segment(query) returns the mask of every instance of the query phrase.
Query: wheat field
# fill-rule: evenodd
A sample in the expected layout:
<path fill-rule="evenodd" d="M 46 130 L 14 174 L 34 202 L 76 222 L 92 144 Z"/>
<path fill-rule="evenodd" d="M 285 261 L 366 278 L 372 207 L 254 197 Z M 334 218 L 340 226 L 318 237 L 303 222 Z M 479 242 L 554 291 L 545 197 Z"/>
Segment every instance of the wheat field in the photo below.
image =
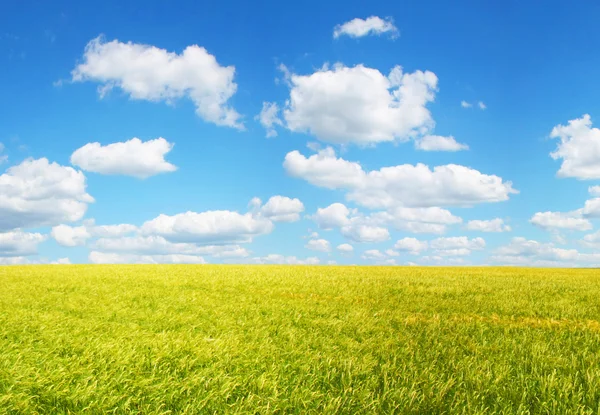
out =
<path fill-rule="evenodd" d="M 0 414 L 289 414 L 600 414 L 600 272 L 591 270 L 500 268 L 366 267 L 314 266 L 136 265 L 0 266 Z"/>

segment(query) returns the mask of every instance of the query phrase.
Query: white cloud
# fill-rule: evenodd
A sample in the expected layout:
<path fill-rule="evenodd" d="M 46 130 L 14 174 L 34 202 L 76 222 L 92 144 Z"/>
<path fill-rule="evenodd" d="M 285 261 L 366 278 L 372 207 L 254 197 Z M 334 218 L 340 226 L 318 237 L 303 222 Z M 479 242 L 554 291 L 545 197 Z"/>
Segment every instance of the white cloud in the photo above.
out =
<path fill-rule="evenodd" d="M 349 254 L 353 252 L 354 250 L 353 246 L 349 244 L 345 243 L 337 246 L 337 250 L 344 254 Z"/>
<path fill-rule="evenodd" d="M 391 249 L 387 249 L 385 252 L 386 255 L 396 257 L 396 256 L 400 256 L 400 253 Z"/>
<path fill-rule="evenodd" d="M 141 234 L 146 235 L 159 235 L 172 242 L 188 242 L 210 244 L 223 244 L 249 242 L 253 237 L 270 233 L 274 227 L 272 221 L 266 218 L 254 215 L 250 213 L 243 214 L 233 211 L 223 210 L 219 211 L 207 211 L 199 213 L 189 211 L 171 216 L 161 214 L 156 218 L 144 223 L 141 228 Z"/>
<path fill-rule="evenodd" d="M 361 243 L 371 243 L 382 242 L 390 239 L 389 231 L 383 227 L 364 224 L 360 218 L 355 218 L 349 224 L 341 228 L 341 232 L 343 236 L 353 241 Z"/>
<path fill-rule="evenodd" d="M 317 224 L 320 229 L 331 230 L 329 229 L 338 228 L 347 225 L 350 221 L 349 216 L 351 212 L 343 203 L 334 203 L 325 208 L 318 208 L 316 213 L 311 217 Z"/>
<path fill-rule="evenodd" d="M 532 240 L 528 240 L 522 237 L 512 238 L 510 244 L 501 247 L 496 250 L 491 258 L 493 262 L 510 265 L 545 266 L 577 266 L 595 264 L 600 264 L 600 254 L 596 253 L 591 254 L 578 252 L 576 249 L 569 249 L 557 248 L 551 243 L 542 243 Z"/>
<path fill-rule="evenodd" d="M 72 155 L 70 160 L 72 164 L 86 171 L 109 175 L 122 175 L 131 176 L 143 179 L 161 173 L 176 171 L 177 167 L 165 161 L 164 156 L 173 149 L 173 145 L 162 137 L 144 142 L 137 138 L 133 138 L 128 141 L 115 143 L 104 146 L 97 142 L 89 143 L 75 151 Z"/>
<path fill-rule="evenodd" d="M 484 110 L 488 107 L 481 101 L 478 102 L 478 107 L 482 110 Z"/>
<path fill-rule="evenodd" d="M 86 212 L 88 203 L 92 203 L 94 199 L 86 192 L 86 182 L 84 174 L 70 167 L 65 167 L 42 158 L 37 160 L 27 159 L 20 164 L 7 169 L 6 173 L 0 175 L 0 232 L 13 229 L 52 225 L 80 220 Z"/>
<path fill-rule="evenodd" d="M 365 172 L 359 163 L 347 161 L 337 157 L 333 149 L 329 147 L 307 158 L 297 151 L 290 152 L 285 156 L 284 167 L 289 175 L 303 179 L 314 185 L 332 189 L 342 189 L 348 191 L 346 198 L 369 208 L 390 208 L 395 206 L 418 207 L 449 206 L 467 206 L 487 202 L 496 202 L 508 200 L 510 193 L 519 193 L 512 188 L 512 182 L 504 182 L 499 176 L 483 174 L 476 170 L 463 166 L 451 164 L 436 167 L 432 170 L 424 164 L 411 165 L 406 164 Z"/>
<path fill-rule="evenodd" d="M 584 217 L 589 218 L 600 218 L 600 198 L 594 198 L 586 201 L 583 208 L 581 209 L 581 213 Z"/>
<path fill-rule="evenodd" d="M 309 133 L 326 142 L 340 144 L 352 143 L 364 146 L 389 141 L 405 141 L 429 131 L 434 125 L 430 112 L 425 106 L 434 100 L 437 87 L 437 78 L 435 73 L 418 71 L 403 74 L 401 66 L 395 66 L 387 77 L 376 69 L 358 65 L 350 68 L 337 63 L 332 69 L 325 67 L 310 75 L 302 75 L 290 74 L 289 83 L 291 88 L 290 95 L 283 112 L 287 128 L 294 132 Z"/>
<path fill-rule="evenodd" d="M 371 249 L 373 250 L 368 250 L 363 253 L 362 258 L 368 260 L 382 260 L 386 258 L 386 255 L 375 249 Z"/>
<path fill-rule="evenodd" d="M 42 242 L 46 240 L 46 236 L 39 233 L 29 233 L 18 230 L 8 232 L 0 233 L 0 257 L 23 257 L 37 254 L 38 245 Z"/>
<path fill-rule="evenodd" d="M 270 198 L 264 206 L 260 210 L 261 214 L 266 217 L 275 222 L 294 222 L 300 220 L 300 213 L 304 211 L 304 204 L 297 198 L 292 199 L 287 197 L 277 195 Z"/>
<path fill-rule="evenodd" d="M 383 19 L 377 16 L 371 16 L 365 19 L 355 18 L 340 25 L 336 25 L 334 29 L 333 36 L 336 39 L 343 35 L 355 38 L 363 37 L 369 35 L 380 35 L 388 32 L 392 38 L 396 38 L 400 33 L 394 24 L 392 18 L 387 18 Z"/>
<path fill-rule="evenodd" d="M 199 256 L 175 254 L 167 255 L 138 255 L 128 254 L 106 253 L 95 251 L 91 251 L 88 258 L 90 262 L 98 264 L 159 264 L 163 263 L 186 264 L 203 264 L 207 262 L 203 258 Z"/>
<path fill-rule="evenodd" d="M 585 114 L 582 118 L 570 120 L 566 126 L 562 125 L 558 125 L 553 128 L 550 134 L 550 138 L 559 138 L 560 140 L 556 150 L 549 155 L 554 159 L 562 159 L 562 163 L 557 175 L 560 177 L 572 177 L 587 180 L 600 178 L 600 130 L 597 128 L 592 128 L 592 122 L 589 115 Z"/>
<path fill-rule="evenodd" d="M 70 247 L 81 246 L 85 245 L 88 239 L 93 237 L 85 226 L 73 227 L 66 225 L 59 225 L 52 228 L 51 235 L 60 245 Z"/>
<path fill-rule="evenodd" d="M 140 100 L 174 102 L 179 99 L 186 97 L 193 101 L 196 106 L 196 113 L 205 120 L 220 125 L 238 128 L 244 128 L 239 120 L 241 116 L 228 104 L 228 100 L 236 93 L 237 86 L 234 80 L 235 67 L 231 66 L 220 66 L 215 57 L 207 52 L 205 48 L 194 45 L 186 47 L 180 55 L 154 46 L 129 42 L 123 43 L 116 40 L 107 42 L 101 37 L 97 37 L 86 45 L 82 61 L 71 73 L 73 82 L 91 81 L 100 83 L 99 91 L 101 98 L 114 88 L 120 88 L 133 99 Z"/>
<path fill-rule="evenodd" d="M 465 256 L 470 254 L 472 250 L 482 250 L 485 248 L 486 244 L 484 239 L 480 237 L 474 238 L 470 240 L 464 236 L 459 237 L 443 237 L 432 240 L 429 244 L 431 248 L 435 250 L 435 254 L 439 256 Z"/>
<path fill-rule="evenodd" d="M 276 103 L 264 102 L 261 112 L 256 118 L 260 123 L 267 131 L 266 136 L 269 138 L 278 136 L 275 126 L 283 126 L 283 123 L 278 114 L 280 109 Z"/>
<path fill-rule="evenodd" d="M 466 108 L 471 108 L 472 106 L 472 104 L 467 102 L 463 100 L 462 102 L 461 100 L 461 107 Z"/>
<path fill-rule="evenodd" d="M 245 257 L 249 256 L 249 252 L 238 245 L 205 245 L 201 246 L 191 243 L 171 242 L 160 236 L 151 235 L 153 236 L 138 236 L 115 238 L 101 238 L 94 243 L 93 248 L 98 251 L 105 253 L 113 253 L 143 255 L 164 255 L 177 254 L 197 256 L 204 255 L 208 255 L 217 258 L 224 258 Z"/>
<path fill-rule="evenodd" d="M 331 247 L 330 242 L 324 239 L 312 239 L 314 240 L 309 240 L 305 247 L 308 249 L 326 253 L 331 251 Z"/>
<path fill-rule="evenodd" d="M 434 135 L 427 135 L 420 138 L 415 139 L 415 146 L 418 150 L 429 151 L 447 151 L 452 152 L 464 150 L 468 150 L 469 149 L 468 145 L 457 142 L 454 137 L 450 136 L 449 137 Z"/>
<path fill-rule="evenodd" d="M 261 264 L 277 264 L 300 265 L 316 265 L 320 263 L 319 258 L 315 257 L 309 257 L 303 260 L 298 258 L 294 256 L 285 256 L 277 254 L 270 254 L 266 256 L 254 258 L 254 262 Z"/>
<path fill-rule="evenodd" d="M 472 220 L 467 223 L 466 228 L 471 231 L 490 232 L 506 232 L 511 231 L 511 226 L 504 224 L 503 219 L 499 218 L 489 220 Z"/>
<path fill-rule="evenodd" d="M 418 208 L 396 207 L 386 212 L 379 212 L 370 216 L 375 223 L 392 225 L 395 229 L 415 233 L 425 233 L 442 234 L 447 230 L 447 226 L 463 222 L 461 218 L 454 215 L 447 210 L 437 207 Z"/>
<path fill-rule="evenodd" d="M 588 189 L 589 194 L 595 197 L 600 197 L 600 186 L 590 186 Z"/>
<path fill-rule="evenodd" d="M 428 249 L 428 241 L 421 241 L 415 238 L 407 237 L 399 240 L 395 243 L 394 248 L 401 251 L 405 251 L 413 255 L 419 255 L 423 251 Z"/>
<path fill-rule="evenodd" d="M 530 219 L 530 223 L 544 229 L 565 229 L 583 231 L 591 229 L 592 225 L 589 220 L 581 217 L 581 210 L 569 212 L 538 212 Z"/>
<path fill-rule="evenodd" d="M 112 237 L 118 237 L 138 231 L 136 225 L 126 224 L 119 224 L 117 225 L 104 225 L 92 226 L 88 230 L 91 232 L 93 236 L 109 238 Z"/>
<path fill-rule="evenodd" d="M 60 258 L 55 261 L 53 261 L 49 264 L 56 265 L 67 265 L 72 263 L 68 257 L 62 257 L 64 258 Z"/>

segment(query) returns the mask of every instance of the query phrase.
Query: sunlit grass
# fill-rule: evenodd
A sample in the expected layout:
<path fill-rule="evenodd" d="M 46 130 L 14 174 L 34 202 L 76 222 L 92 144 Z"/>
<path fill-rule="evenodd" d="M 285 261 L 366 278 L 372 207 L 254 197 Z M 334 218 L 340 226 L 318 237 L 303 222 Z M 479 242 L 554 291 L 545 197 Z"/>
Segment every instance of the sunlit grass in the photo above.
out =
<path fill-rule="evenodd" d="M 190 414 L 234 413 L 245 414 L 342 414 L 417 414 L 440 413 L 483 414 L 599 414 L 600 403 L 600 271 L 590 270 L 566 270 L 499 268 L 329 267 L 257 266 L 36 266 L 28 267 L 0 267 L 0 413 L 45 414 L 89 413 Z"/>

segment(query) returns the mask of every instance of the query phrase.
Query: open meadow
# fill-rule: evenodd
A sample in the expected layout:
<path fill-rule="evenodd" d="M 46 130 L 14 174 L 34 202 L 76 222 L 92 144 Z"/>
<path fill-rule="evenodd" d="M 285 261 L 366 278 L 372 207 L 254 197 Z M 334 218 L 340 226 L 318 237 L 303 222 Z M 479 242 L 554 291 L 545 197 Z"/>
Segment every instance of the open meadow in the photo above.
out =
<path fill-rule="evenodd" d="M 113 266 L 70 265 L 0 267 L 0 414 L 136 413 L 143 414 L 287 414 L 416 414 L 439 413 L 480 414 L 598 414 L 600 406 L 600 271 L 568 269 L 296 266 L 141 265 Z"/>

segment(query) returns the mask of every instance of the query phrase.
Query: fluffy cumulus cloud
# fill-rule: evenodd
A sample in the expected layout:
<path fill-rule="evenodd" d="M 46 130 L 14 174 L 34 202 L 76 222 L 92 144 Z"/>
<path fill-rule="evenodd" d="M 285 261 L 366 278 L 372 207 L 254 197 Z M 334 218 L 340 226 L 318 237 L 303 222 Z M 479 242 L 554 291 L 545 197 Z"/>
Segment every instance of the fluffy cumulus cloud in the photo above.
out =
<path fill-rule="evenodd" d="M 196 105 L 196 113 L 206 121 L 225 126 L 243 128 L 239 114 L 227 103 L 235 93 L 238 87 L 234 81 L 235 68 L 231 66 L 221 66 L 213 56 L 205 48 L 195 45 L 188 46 L 180 54 L 153 46 L 129 42 L 124 43 L 117 40 L 107 41 L 102 37 L 97 37 L 87 44 L 81 61 L 71 73 L 73 82 L 93 81 L 100 84 L 99 91 L 101 98 L 114 88 L 119 88 L 133 99 L 172 103 L 181 98 L 189 98 Z"/>
<path fill-rule="evenodd" d="M 530 220 L 532 224 L 544 229 L 562 229 L 584 231 L 591 229 L 592 225 L 590 221 L 582 217 L 582 211 L 580 210 L 569 212 L 536 212 Z"/>
<path fill-rule="evenodd" d="M 44 158 L 36 160 L 28 159 L 19 164 L 8 168 L 4 174 L 0 175 L 0 232 L 20 228 L 30 228 L 40 226 L 51 226 L 66 222 L 73 222 L 81 219 L 84 215 L 89 204 L 95 200 L 86 192 L 86 179 L 83 173 L 72 168 L 59 165 Z"/>
<path fill-rule="evenodd" d="M 583 180 L 600 178 L 600 129 L 592 127 L 592 122 L 589 115 L 585 114 L 582 118 L 570 120 L 567 125 L 558 125 L 553 128 L 550 135 L 551 138 L 558 138 L 560 141 L 555 151 L 550 154 L 554 160 L 562 159 L 562 163 L 557 175 L 560 177 L 572 177 Z"/>
<path fill-rule="evenodd" d="M 511 227 L 505 224 L 503 219 L 499 218 L 488 220 L 472 220 L 467 223 L 466 228 L 471 231 L 488 232 L 506 232 L 511 231 Z"/>
<path fill-rule="evenodd" d="M 305 246 L 308 249 L 312 250 L 326 253 L 331 251 L 331 247 L 330 242 L 324 239 L 310 239 Z"/>
<path fill-rule="evenodd" d="M 429 245 L 427 241 L 421 241 L 415 238 L 407 237 L 399 240 L 393 245 L 396 250 L 407 252 L 413 255 L 418 255 L 422 252 L 427 250 Z"/>
<path fill-rule="evenodd" d="M 337 64 L 331 68 L 326 66 L 311 75 L 288 74 L 288 80 L 291 90 L 283 114 L 287 128 L 294 132 L 314 134 L 321 141 L 339 144 L 352 143 L 364 146 L 381 142 L 398 141 L 405 141 L 428 132 L 434 125 L 430 112 L 425 105 L 434 100 L 437 87 L 437 78 L 434 73 L 427 71 L 416 71 L 412 73 L 404 73 L 401 67 L 395 66 L 387 76 L 378 70 L 360 65 L 352 67 Z"/>
<path fill-rule="evenodd" d="M 354 250 L 353 246 L 347 243 L 345 243 L 337 246 L 337 250 L 343 254 L 351 254 Z"/>
<path fill-rule="evenodd" d="M 598 266 L 600 263 L 600 254 L 596 253 L 582 253 L 574 249 L 557 248 L 553 243 L 543 243 L 533 240 L 528 240 L 522 237 L 517 237 L 512 239 L 510 243 L 495 250 L 494 255 L 490 258 L 492 262 L 509 265 L 542 266 Z"/>
<path fill-rule="evenodd" d="M 390 239 L 390 233 L 385 227 L 370 225 L 363 222 L 362 218 L 358 217 L 353 219 L 349 224 L 341 228 L 341 232 L 344 237 L 355 242 L 364 243 L 374 243 L 386 241 Z"/>
<path fill-rule="evenodd" d="M 278 195 L 270 198 L 265 205 L 260 208 L 260 213 L 265 217 L 275 222 L 294 222 L 300 220 L 300 215 L 304 210 L 304 205 L 299 199 L 286 197 Z"/>
<path fill-rule="evenodd" d="M 349 216 L 351 212 L 343 203 L 334 203 L 324 208 L 318 208 L 316 213 L 312 217 L 320 229 L 328 230 L 348 225 L 350 222 Z"/>
<path fill-rule="evenodd" d="M 0 233 L 0 256 L 5 258 L 4 262 L 8 264 L 10 262 L 7 258 L 23 257 L 37 254 L 38 245 L 47 239 L 47 237 L 39 233 L 29 233 L 18 230 L 8 232 Z M 15 259 L 15 263 L 21 263 L 23 258 L 19 259 Z"/>
<path fill-rule="evenodd" d="M 370 35 L 380 35 L 386 33 L 390 35 L 390 37 L 395 38 L 400 34 L 393 22 L 392 18 L 387 18 L 383 19 L 377 16 L 371 16 L 365 19 L 355 18 L 342 24 L 336 25 L 333 32 L 333 37 L 337 39 L 338 38 L 345 35 L 354 38 L 358 38 Z"/>
<path fill-rule="evenodd" d="M 461 100 L 461 107 L 464 108 L 471 108 L 472 106 L 472 104 L 468 102 L 463 100 L 462 102 Z"/>
<path fill-rule="evenodd" d="M 468 150 L 469 149 L 468 145 L 457 142 L 454 137 L 450 136 L 446 137 L 437 135 L 426 135 L 415 140 L 415 146 L 418 150 L 429 151 L 448 151 L 452 152 L 464 150 Z"/>
<path fill-rule="evenodd" d="M 92 238 L 98 237 L 111 238 L 115 238 L 136 232 L 138 228 L 136 226 L 128 224 L 108 225 L 95 225 L 94 219 L 88 219 L 84 221 L 82 226 L 71 226 L 63 224 L 53 227 L 51 231 L 51 235 L 60 245 L 68 247 L 83 246 Z"/>
<path fill-rule="evenodd" d="M 277 103 L 264 102 L 261 112 L 256 118 L 260 123 L 266 130 L 266 136 L 269 138 L 276 137 L 278 134 L 274 126 L 283 126 L 283 122 L 279 117 L 279 108 Z"/>
<path fill-rule="evenodd" d="M 60 245 L 68 247 L 82 246 L 86 244 L 87 240 L 93 236 L 91 234 L 85 226 L 72 227 L 68 225 L 59 225 L 52 228 L 51 235 Z"/>
<path fill-rule="evenodd" d="M 174 242 L 188 242 L 210 244 L 242 243 L 251 241 L 253 237 L 270 233 L 274 228 L 273 222 L 267 218 L 249 213 L 243 214 L 233 211 L 222 210 L 218 211 L 207 211 L 199 213 L 191 211 L 170 216 L 163 214 L 143 224 L 140 232 L 145 235 L 157 235 Z"/>
<path fill-rule="evenodd" d="M 503 181 L 501 177 L 484 174 L 472 168 L 453 164 L 438 166 L 431 169 L 423 164 L 412 165 L 407 164 L 388 167 L 366 172 L 359 163 L 347 161 L 337 157 L 333 149 L 328 147 L 307 158 L 298 151 L 289 152 L 285 157 L 284 168 L 290 176 L 303 179 L 312 184 L 324 188 L 345 190 L 347 199 L 369 208 L 390 208 L 395 206 L 418 207 L 457 206 L 467 206 L 487 202 L 498 202 L 508 200 L 510 194 L 517 193 L 510 182 Z"/>
<path fill-rule="evenodd" d="M 383 225 L 389 225 L 398 230 L 414 233 L 420 233 L 443 234 L 449 226 L 463 222 L 461 218 L 454 215 L 448 210 L 437 207 L 418 208 L 394 207 L 385 212 L 378 212 L 370 216 L 371 221 Z"/>
<path fill-rule="evenodd" d="M 94 250 L 104 253 L 133 254 L 136 255 L 148 255 L 152 256 L 178 254 L 196 256 L 211 256 L 217 258 L 241 258 L 249 256 L 249 252 L 244 248 L 238 245 L 197 245 L 192 243 L 170 242 L 161 236 L 145 236 L 138 235 L 134 236 L 115 238 L 99 238 L 93 245 Z"/>
<path fill-rule="evenodd" d="M 83 170 L 108 175 L 126 175 L 143 179 L 160 173 L 173 172 L 178 168 L 163 158 L 173 148 L 173 144 L 161 137 L 156 139 L 143 142 L 136 137 L 128 141 L 115 143 L 103 146 L 99 143 L 89 143 L 75 151 L 72 155 L 70 160 L 72 164 L 79 167 Z"/>
<path fill-rule="evenodd" d="M 362 258 L 368 260 L 382 260 L 386 258 L 386 255 L 379 251 L 380 250 L 373 249 L 371 250 L 367 250 L 363 253 Z"/>
<path fill-rule="evenodd" d="M 485 248 L 486 244 L 484 239 L 480 237 L 474 238 L 469 240 L 466 236 L 459 237 L 443 237 L 432 240 L 429 245 L 433 250 L 434 248 L 436 256 L 465 256 L 470 254 L 474 250 L 482 250 Z"/>

